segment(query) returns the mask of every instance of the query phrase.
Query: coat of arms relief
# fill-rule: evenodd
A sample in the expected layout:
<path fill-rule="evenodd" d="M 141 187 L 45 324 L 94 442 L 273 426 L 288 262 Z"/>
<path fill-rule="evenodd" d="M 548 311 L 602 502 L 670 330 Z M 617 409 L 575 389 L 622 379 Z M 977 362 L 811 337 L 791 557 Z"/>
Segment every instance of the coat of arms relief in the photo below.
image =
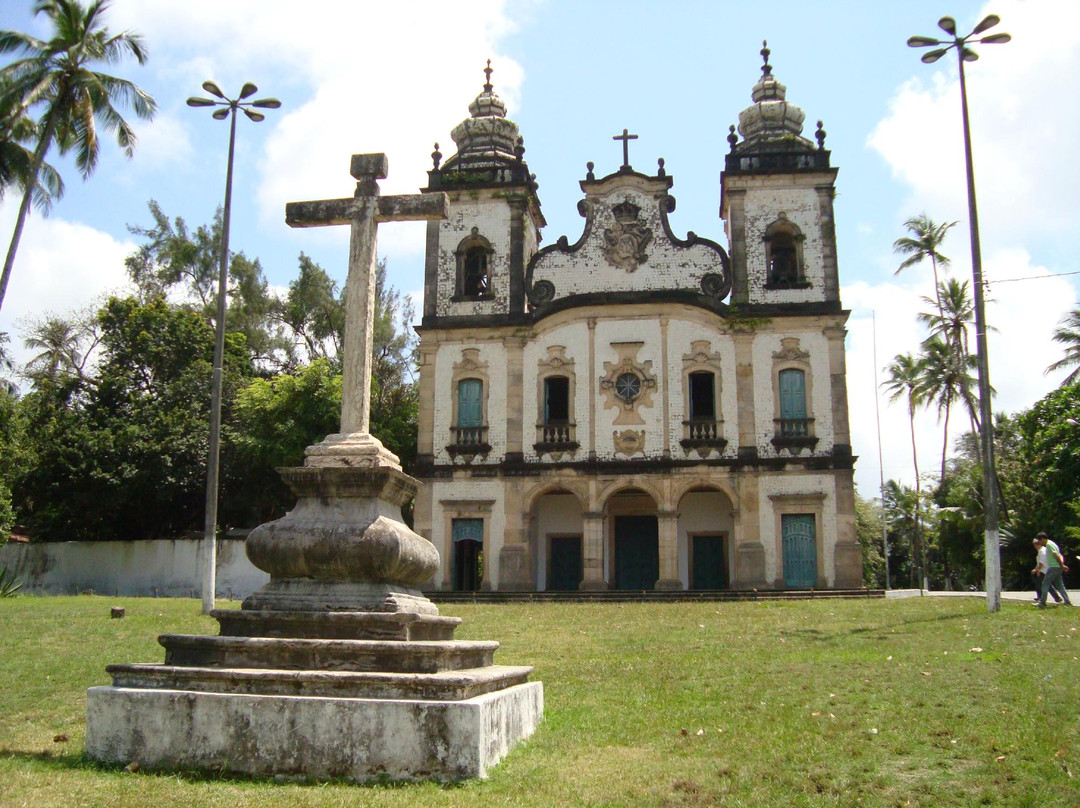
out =
<path fill-rule="evenodd" d="M 604 240 L 603 253 L 609 263 L 628 272 L 633 272 L 648 259 L 645 249 L 652 239 L 652 231 L 637 220 L 641 209 L 628 198 L 611 208 L 616 223 L 603 231 Z"/>

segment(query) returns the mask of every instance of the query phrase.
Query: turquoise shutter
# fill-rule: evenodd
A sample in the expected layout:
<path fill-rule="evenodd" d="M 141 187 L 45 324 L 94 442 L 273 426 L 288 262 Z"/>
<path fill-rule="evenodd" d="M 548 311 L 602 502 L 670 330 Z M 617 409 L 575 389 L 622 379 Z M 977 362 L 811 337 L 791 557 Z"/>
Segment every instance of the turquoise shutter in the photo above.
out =
<path fill-rule="evenodd" d="M 795 369 L 781 370 L 779 376 L 780 414 L 781 419 L 805 419 L 807 415 L 805 396 L 805 377 L 803 371 Z"/>
<path fill-rule="evenodd" d="M 458 427 L 478 427 L 483 425 L 482 388 L 482 380 L 474 379 L 466 379 L 459 382 L 458 391 Z"/>

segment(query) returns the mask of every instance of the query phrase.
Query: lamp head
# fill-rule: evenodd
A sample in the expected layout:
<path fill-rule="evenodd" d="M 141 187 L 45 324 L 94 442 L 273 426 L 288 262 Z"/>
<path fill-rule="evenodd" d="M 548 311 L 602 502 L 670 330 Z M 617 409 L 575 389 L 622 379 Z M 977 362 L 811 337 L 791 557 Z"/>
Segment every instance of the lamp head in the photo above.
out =
<path fill-rule="evenodd" d="M 975 34 L 979 34 L 988 29 L 995 26 L 1000 22 L 1000 18 L 996 15 L 990 14 L 981 21 L 974 29 L 972 33 Z"/>
<path fill-rule="evenodd" d="M 955 37 L 956 33 L 956 24 L 954 19 L 949 16 L 943 16 L 938 23 L 939 27 L 950 35 Z"/>

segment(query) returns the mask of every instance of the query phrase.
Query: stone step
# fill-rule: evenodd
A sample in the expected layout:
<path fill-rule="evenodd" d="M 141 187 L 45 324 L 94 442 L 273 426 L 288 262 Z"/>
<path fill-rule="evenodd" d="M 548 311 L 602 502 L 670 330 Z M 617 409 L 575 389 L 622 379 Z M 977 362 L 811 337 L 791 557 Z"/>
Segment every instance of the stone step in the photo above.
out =
<path fill-rule="evenodd" d="M 405 673 L 330 671 L 300 671 L 292 670 L 189 667 L 149 664 L 119 664 L 106 667 L 115 687 L 273 696 L 386 699 L 408 699 L 430 701 L 461 701 L 526 682 L 533 668 L 521 666 L 498 666 L 433 673 Z"/>
<path fill-rule="evenodd" d="M 344 671 L 404 673 L 432 673 L 490 666 L 499 643 L 492 641 L 477 642 L 459 641 L 419 641 L 415 642 L 325 639 L 174 635 L 161 635 L 157 640 L 166 649 L 165 664 L 171 666 L 192 667 Z"/>
<path fill-rule="evenodd" d="M 885 591 L 880 589 L 818 590 L 594 590 L 548 591 L 512 590 L 494 591 L 433 591 L 425 593 L 432 602 L 439 604 L 483 603 L 524 603 L 557 602 L 581 603 L 592 602 L 723 602 L 837 599 L 852 599 L 885 598 Z"/>
<path fill-rule="evenodd" d="M 461 618 L 405 613 L 283 611 L 231 609 L 216 609 L 210 613 L 220 624 L 220 632 L 222 636 L 413 641 L 442 641 L 453 640 L 455 630 L 461 622 Z"/>

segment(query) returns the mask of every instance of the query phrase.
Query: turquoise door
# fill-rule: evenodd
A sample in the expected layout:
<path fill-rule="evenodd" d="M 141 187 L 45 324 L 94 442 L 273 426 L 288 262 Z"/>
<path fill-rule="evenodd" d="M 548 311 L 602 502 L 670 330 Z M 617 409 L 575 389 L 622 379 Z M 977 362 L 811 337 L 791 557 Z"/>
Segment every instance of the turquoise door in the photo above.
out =
<path fill-rule="evenodd" d="M 810 589 L 816 586 L 817 571 L 815 517 L 811 514 L 785 514 L 781 517 L 783 568 L 785 587 L 793 589 Z"/>

